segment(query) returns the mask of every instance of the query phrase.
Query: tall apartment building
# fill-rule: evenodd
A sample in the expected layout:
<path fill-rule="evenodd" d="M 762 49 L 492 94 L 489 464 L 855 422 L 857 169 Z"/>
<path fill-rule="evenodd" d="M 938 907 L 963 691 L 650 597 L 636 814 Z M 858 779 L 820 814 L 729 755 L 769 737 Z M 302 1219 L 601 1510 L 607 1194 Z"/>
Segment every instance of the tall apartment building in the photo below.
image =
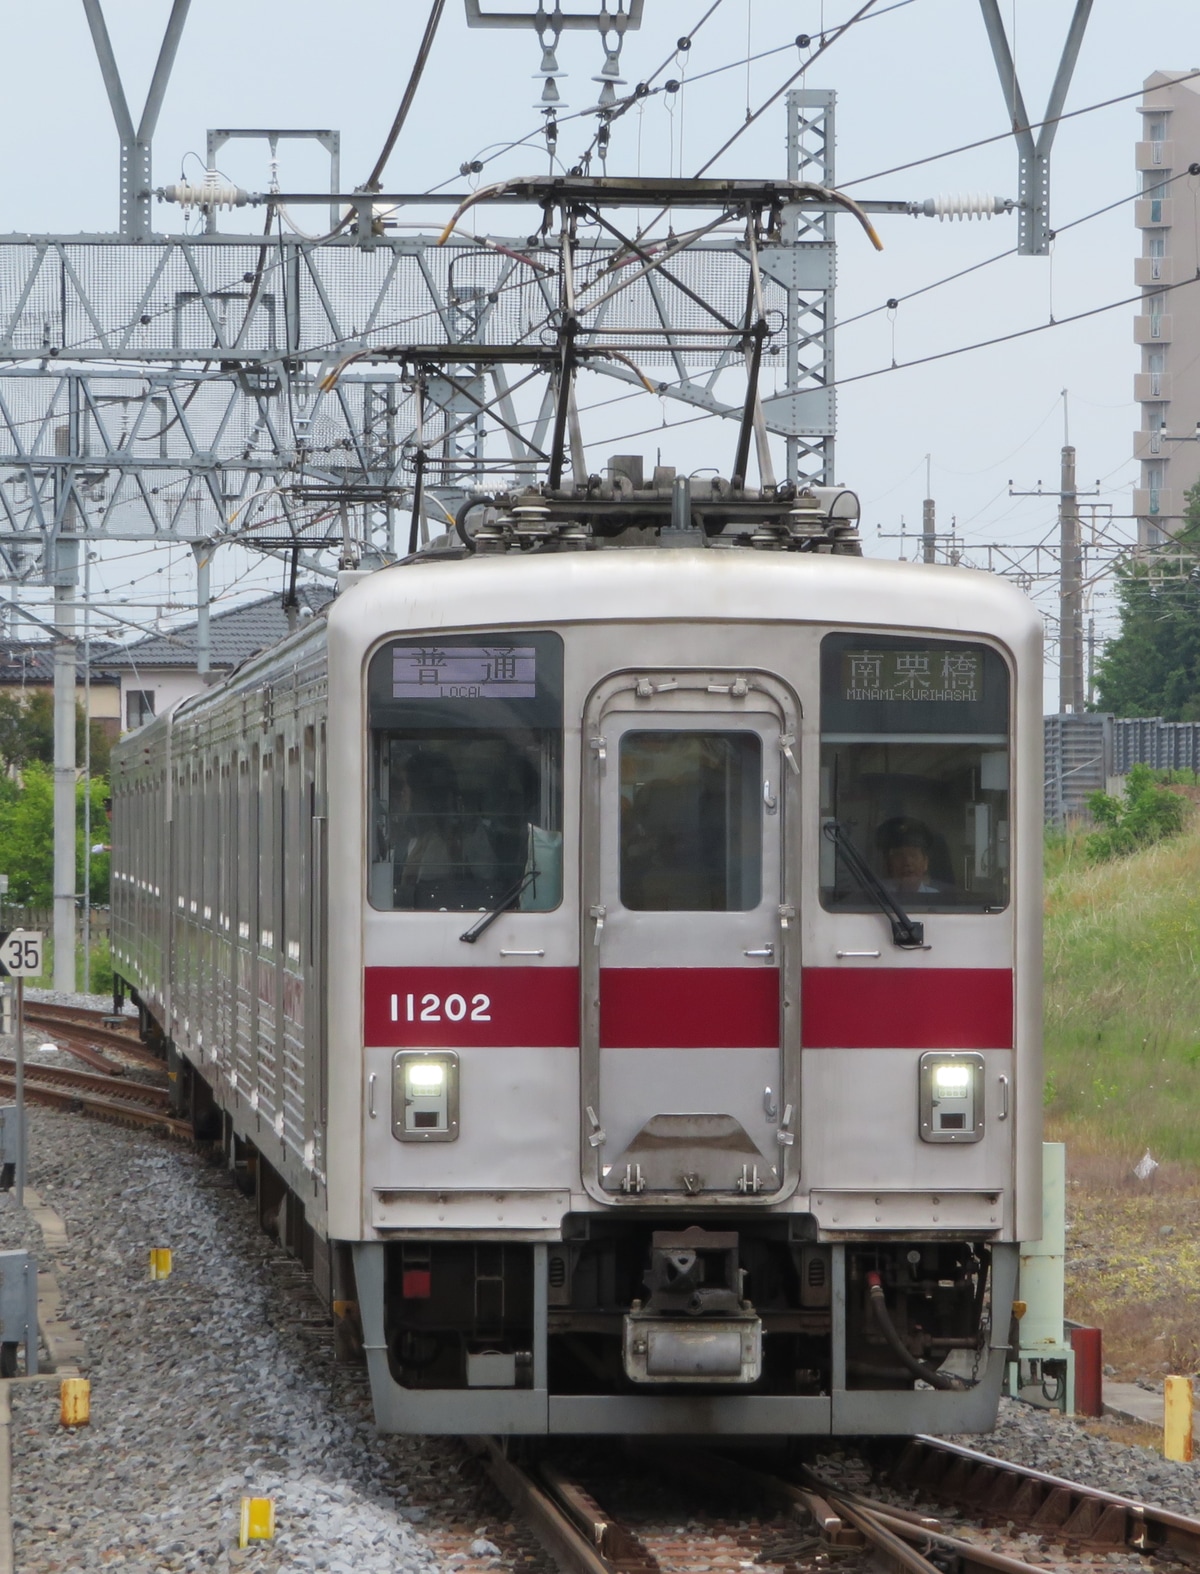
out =
<path fill-rule="evenodd" d="M 1135 202 L 1135 223 L 1141 233 L 1141 253 L 1135 261 L 1135 283 L 1142 287 L 1143 301 L 1135 323 L 1135 341 L 1141 348 L 1141 368 L 1135 376 L 1135 399 L 1141 404 L 1141 425 L 1133 441 L 1142 472 L 1132 497 L 1140 544 L 1153 545 L 1179 530 L 1187 491 L 1200 477 L 1200 441 L 1172 441 L 1167 438 L 1194 438 L 1200 430 L 1200 282 L 1190 285 L 1200 269 L 1200 175 L 1189 174 L 1189 166 L 1200 164 L 1200 77 L 1164 86 L 1185 73 L 1159 71 L 1146 78 L 1140 111 L 1144 126 L 1135 150 L 1142 194 Z"/>

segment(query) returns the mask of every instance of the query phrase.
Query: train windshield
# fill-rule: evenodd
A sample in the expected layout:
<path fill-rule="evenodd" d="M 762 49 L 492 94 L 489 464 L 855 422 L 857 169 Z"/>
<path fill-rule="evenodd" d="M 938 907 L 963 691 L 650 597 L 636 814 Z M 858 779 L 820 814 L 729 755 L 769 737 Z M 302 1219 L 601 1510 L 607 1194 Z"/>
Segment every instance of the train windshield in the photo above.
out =
<path fill-rule="evenodd" d="M 859 634 L 829 634 L 822 643 L 821 810 L 823 828 L 834 824 L 906 911 L 993 912 L 1006 907 L 1009 893 L 1009 675 L 1001 655 L 984 645 L 929 638 L 867 637 Z M 832 836 L 821 836 L 820 879 L 822 904 L 832 910 L 863 911 L 874 905 Z"/>
<path fill-rule="evenodd" d="M 369 901 L 377 910 L 489 911 L 504 903 L 516 911 L 546 911 L 560 904 L 562 891 L 562 642 L 555 633 L 467 634 L 391 641 L 373 655 L 367 675 L 371 751 Z"/>

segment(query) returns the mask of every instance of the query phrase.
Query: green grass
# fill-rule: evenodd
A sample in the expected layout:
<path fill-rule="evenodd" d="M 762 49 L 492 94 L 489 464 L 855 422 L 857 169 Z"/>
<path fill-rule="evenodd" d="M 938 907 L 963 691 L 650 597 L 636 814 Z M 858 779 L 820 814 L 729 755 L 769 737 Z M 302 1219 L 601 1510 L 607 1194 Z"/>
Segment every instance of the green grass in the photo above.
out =
<path fill-rule="evenodd" d="M 1148 1146 L 1156 1158 L 1200 1164 L 1200 848 L 1198 816 L 1182 834 L 1128 857 L 1096 865 L 1085 858 L 1083 837 L 1049 838 L 1046 861 L 1046 1105 L 1048 1133 L 1091 1151 L 1134 1161 Z"/>

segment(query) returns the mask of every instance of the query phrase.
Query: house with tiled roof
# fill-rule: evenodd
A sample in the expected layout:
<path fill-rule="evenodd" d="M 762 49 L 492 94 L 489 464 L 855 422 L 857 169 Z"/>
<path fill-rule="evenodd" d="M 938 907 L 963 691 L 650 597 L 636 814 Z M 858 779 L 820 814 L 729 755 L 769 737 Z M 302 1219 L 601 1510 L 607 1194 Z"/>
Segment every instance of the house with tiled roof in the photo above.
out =
<path fill-rule="evenodd" d="M 125 731 L 135 728 L 208 686 L 198 670 L 197 623 L 193 622 L 110 650 L 104 657 L 104 668 L 118 675 L 120 684 L 120 711 Z M 289 631 L 289 620 L 278 593 L 225 610 L 213 610 L 209 618 L 209 682 L 217 680 L 254 655 L 284 638 Z M 333 595 L 333 589 L 318 585 L 301 585 L 297 590 L 301 619 L 322 611 Z"/>
<path fill-rule="evenodd" d="M 24 702 L 35 692 L 53 692 L 54 644 L 49 640 L 26 641 L 0 635 L 0 694 L 14 697 Z M 80 641 L 77 645 L 76 678 L 76 698 L 80 706 L 87 704 L 93 722 L 99 723 L 110 737 L 115 738 L 119 731 L 122 711 L 120 675 L 106 661 L 114 646 L 92 643 L 90 695 L 86 691 L 88 669 L 83 660 L 83 645 Z"/>

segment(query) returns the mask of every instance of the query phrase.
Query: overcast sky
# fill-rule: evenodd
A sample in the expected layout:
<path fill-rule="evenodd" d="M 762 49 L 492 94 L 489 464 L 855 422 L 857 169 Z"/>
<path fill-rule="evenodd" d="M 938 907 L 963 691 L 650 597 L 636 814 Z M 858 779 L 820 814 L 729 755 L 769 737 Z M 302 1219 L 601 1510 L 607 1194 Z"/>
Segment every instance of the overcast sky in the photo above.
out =
<path fill-rule="evenodd" d="M 1054 142 L 1051 221 L 1060 227 L 1115 202 L 1112 212 L 1065 231 L 1049 259 L 1010 257 L 908 301 L 903 297 L 1015 245 L 1015 217 L 959 224 L 899 217 L 879 220 L 885 251 L 875 254 L 853 221 L 839 220 L 838 315 L 837 368 L 840 383 L 837 479 L 861 494 L 868 552 L 896 556 L 900 546 L 873 533 L 919 527 L 928 453 L 940 528 L 954 517 L 967 543 L 1035 541 L 1054 526 L 1054 500 L 1009 498 L 1007 485 L 1056 487 L 1066 387 L 1081 487 L 1098 483 L 1114 514 L 1128 514 L 1136 468 L 1129 457 L 1135 424 L 1132 304 L 997 346 L 903 370 L 886 367 L 1084 312 L 1134 294 L 1133 147 L 1140 125 L 1135 98 L 1064 121 Z M 391 123 L 429 7 L 421 0 L 194 0 L 155 142 L 155 183 L 199 174 L 209 126 L 309 126 L 341 129 L 343 187 L 364 181 Z M 1016 196 L 1017 155 L 1010 139 L 889 175 L 888 169 L 1006 131 L 1006 113 L 976 0 L 877 0 L 877 14 L 848 31 L 806 73 L 807 85 L 837 91 L 837 182 L 856 196 L 919 199 L 945 192 Z M 621 66 L 631 84 L 660 68 L 686 83 L 679 95 L 656 94 L 613 126 L 609 173 L 693 173 L 802 62 L 794 38 L 831 30 L 858 9 L 853 0 L 722 0 L 680 60 L 670 60 L 677 38 L 694 27 L 711 0 L 646 0 L 642 31 L 627 35 Z M 117 140 L 79 0 L 6 7 L 6 88 L 0 99 L 0 139 L 8 154 L 0 194 L 0 230 L 70 232 L 116 228 Z M 385 174 L 388 189 L 463 188 L 458 166 L 537 129 L 540 55 L 533 33 L 467 30 L 462 0 L 450 0 L 409 122 Z M 1187 70 L 1200 63 L 1200 11 L 1195 0 L 1097 0 L 1068 99 L 1068 111 L 1134 92 L 1153 69 Z M 734 428 L 711 422 L 626 439 L 625 433 L 692 414 L 682 405 L 642 399 L 593 413 L 587 436 L 603 453 L 608 442 L 691 469 L 734 445 Z M 1028 109 L 1039 118 L 1059 56 L 1073 0 L 1001 0 Z M 107 0 L 106 12 L 137 120 L 169 5 L 166 0 Z M 569 165 L 590 139 L 595 121 L 565 117 L 594 103 L 602 54 L 596 35 L 575 32 L 560 42 L 564 112 L 558 154 Z M 783 100 L 738 138 L 715 172 L 746 177 L 785 173 Z M 176 549 L 169 575 L 145 552 L 127 565 L 148 601 L 189 594 L 185 554 Z M 284 144 L 279 177 L 285 189 L 320 187 L 327 177 L 315 150 Z M 228 146 L 221 167 L 238 183 L 261 190 L 268 180 L 265 144 Z M 536 142 L 488 161 L 483 179 L 544 171 L 545 155 Z M 512 210 L 494 209 L 480 229 L 516 233 Z M 221 590 L 246 569 L 231 552 L 214 577 Z M 282 571 L 274 564 L 240 581 L 274 587 Z M 688 84 L 689 79 L 768 49 L 775 53 Z M 177 209 L 156 208 L 156 226 L 182 228 Z M 587 400 L 621 392 L 608 382 Z"/>

